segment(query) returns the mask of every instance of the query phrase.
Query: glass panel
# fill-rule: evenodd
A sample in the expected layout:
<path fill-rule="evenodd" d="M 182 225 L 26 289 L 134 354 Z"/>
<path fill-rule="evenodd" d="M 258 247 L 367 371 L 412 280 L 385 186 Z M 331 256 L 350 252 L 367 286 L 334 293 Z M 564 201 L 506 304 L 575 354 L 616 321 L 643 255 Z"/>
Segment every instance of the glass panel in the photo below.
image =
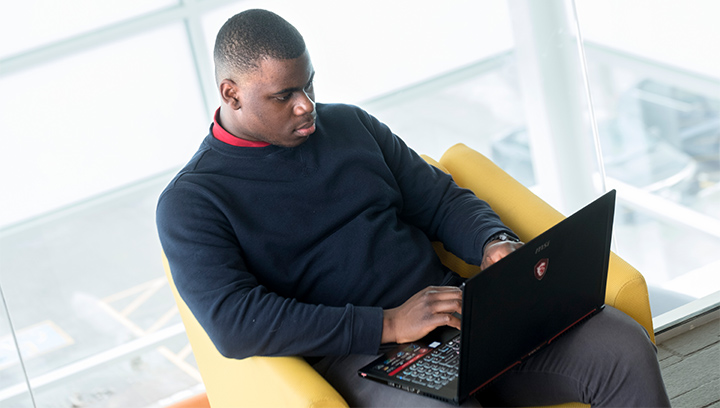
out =
<path fill-rule="evenodd" d="M 17 332 L 28 344 L 21 348 L 39 407 L 74 406 L 145 406 L 197 385 L 200 381 L 177 310 L 162 269 L 154 217 L 155 201 L 173 173 L 191 156 L 207 132 L 208 124 L 184 29 L 180 23 L 0 79 L 0 111 L 7 113 L 0 124 L 0 167 L 3 190 L 0 237 L 0 277 Z M 24 396 L 12 390 L 18 379 L 13 377 L 0 383 L 0 406 L 16 406 Z"/>
<path fill-rule="evenodd" d="M 89 31 L 139 15 L 178 3 L 177 0 L 105 0 L 101 1 L 87 0 L 58 1 L 50 0 L 22 0 L 24 1 L 3 2 L 0 8 L 0 38 L 7 39 L 0 42 L 0 58 L 5 57 Z"/>
<path fill-rule="evenodd" d="M 14 403 L 12 406 L 20 408 L 33 408 L 33 400 L 27 385 L 27 380 L 25 376 L 17 345 L 22 346 L 28 342 L 25 337 L 18 337 L 12 330 L 12 326 L 9 320 L 10 315 L 6 307 L 6 302 L 3 296 L 3 291 L 0 289 L 0 401 L 5 400 L 5 395 L 14 394 Z"/>
<path fill-rule="evenodd" d="M 197 385 L 200 378 L 160 263 L 160 249 L 154 223 L 154 209 L 158 194 L 168 182 L 166 177 L 115 194 L 109 199 L 92 201 L 79 208 L 54 214 L 0 233 L 0 272 L 17 331 L 26 347 L 21 347 L 38 407 L 56 407 L 59 402 L 84 406 L 145 406 Z M 20 377 L 0 383 L 0 406 L 14 406 L 19 397 L 14 391 Z M 127 403 L 129 397 L 134 403 Z"/>
<path fill-rule="evenodd" d="M 532 2 L 496 0 L 483 2 L 459 1 L 450 4 L 420 3 L 387 2 L 380 0 L 351 4 L 329 1 L 313 1 L 311 7 L 288 0 L 246 1 L 208 14 L 204 19 L 208 49 L 212 49 L 216 31 L 227 18 L 246 8 L 259 7 L 271 9 L 287 19 L 299 29 L 305 38 L 317 72 L 315 83 L 317 99 L 321 102 L 344 102 L 360 104 L 385 122 L 417 151 L 439 158 L 449 146 L 462 142 L 492 157 L 528 185 L 536 185 L 533 162 L 535 156 L 547 155 L 542 171 L 579 164 L 585 169 L 543 174 L 538 190 L 545 198 L 575 196 L 574 209 L 590 201 L 598 189 L 595 174 L 597 170 L 594 148 L 575 30 L 575 21 L 568 13 L 564 2 L 556 2 L 551 20 L 540 21 L 548 15 L 540 9 L 511 12 L 509 5 L 529 8 Z M 537 74 L 518 71 L 518 66 L 527 71 L 528 60 L 533 63 L 533 69 L 562 73 L 555 78 L 573 96 L 561 102 L 570 110 L 554 122 L 564 126 L 563 131 L 541 129 L 551 110 L 547 105 L 557 105 L 561 98 L 547 91 L 542 100 L 533 99 L 539 86 L 520 79 Z M 512 20 L 525 15 L 540 15 L 534 23 L 549 33 L 562 33 L 546 45 L 553 53 L 542 62 L 532 52 L 537 48 L 533 40 L 536 32 L 528 31 L 522 22 Z M 532 132 L 543 137 L 543 142 L 533 142 L 545 150 L 531 149 L 527 121 L 532 121 Z M 552 135 L 561 135 L 552 143 L 545 143 Z M 564 58 L 553 67 L 554 56 Z M 523 58 L 518 55 L 519 50 L 528 50 Z M 554 204 L 562 204 L 562 198 L 557 198 Z"/>
<path fill-rule="evenodd" d="M 519 145 L 512 142 L 514 133 L 525 127 L 525 118 L 517 76 L 515 60 L 512 52 L 508 50 L 494 55 L 480 56 L 476 62 L 447 73 L 440 73 L 437 77 L 392 93 L 392 94 L 363 101 L 362 105 L 386 123 L 414 149 L 437 159 L 449 148 L 457 143 L 463 143 L 491 158 L 513 176 L 528 186 L 535 185 L 529 146 L 526 139 Z"/>
<path fill-rule="evenodd" d="M 510 49 L 512 42 L 505 1 L 497 0 L 478 2 L 470 0 L 455 1 L 451 3 L 421 2 L 414 3 L 373 0 L 352 3 L 329 0 L 317 0 L 305 3 L 288 0 L 251 0 L 238 3 L 209 13 L 203 20 L 209 50 L 213 49 L 216 32 L 228 18 L 242 10 L 259 7 L 274 11 L 292 23 L 303 34 L 317 72 L 315 85 L 318 101 L 331 102 L 358 103 L 416 84 L 474 62 L 480 59 Z M 428 25 L 431 20 L 438 25 Z"/>
<path fill-rule="evenodd" d="M 493 2 L 494 8 L 482 3 L 482 11 L 461 7 L 455 10 L 454 24 L 459 19 L 468 30 L 446 41 L 462 44 L 471 62 L 436 72 L 435 77 L 385 96 L 380 96 L 363 102 L 363 106 L 375 113 L 417 150 L 438 157 L 453 144 L 461 142 L 485 154 L 525 185 L 533 187 L 536 192 L 564 213 L 571 213 L 594 198 L 602 189 L 585 86 L 572 10 L 565 1 L 546 2 L 541 5 L 525 1 Z M 491 27 L 491 31 L 480 33 L 471 28 L 476 26 Z M 489 44 L 503 44 L 503 49 L 492 49 Z"/>
<path fill-rule="evenodd" d="M 181 26 L 173 26 L 104 47 L 78 54 L 56 62 L 0 78 L 0 111 L 6 112 L 0 125 L 0 183 L 11 200 L 3 199 L 0 214 L 0 226 L 11 224 L 129 184 L 175 167 L 187 161 L 208 130 L 202 100 L 185 35 Z"/>
<path fill-rule="evenodd" d="M 707 45 L 720 43 L 720 31 L 716 28 L 720 5 L 714 1 L 696 0 L 686 2 L 656 1 L 576 0 L 585 43 L 591 87 L 602 140 L 609 185 L 617 188 L 622 208 L 617 226 L 618 250 L 623 257 L 643 272 L 650 286 L 653 312 L 656 316 L 695 299 L 720 291 L 720 276 L 717 272 L 720 262 L 720 59 L 708 52 Z"/>

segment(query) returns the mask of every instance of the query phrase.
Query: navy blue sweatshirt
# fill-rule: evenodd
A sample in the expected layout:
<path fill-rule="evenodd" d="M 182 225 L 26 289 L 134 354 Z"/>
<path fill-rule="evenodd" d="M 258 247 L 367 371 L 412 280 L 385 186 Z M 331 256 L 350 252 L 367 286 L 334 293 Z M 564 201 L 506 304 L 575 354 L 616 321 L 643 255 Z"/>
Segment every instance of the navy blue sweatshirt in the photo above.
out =
<path fill-rule="evenodd" d="M 480 264 L 483 245 L 492 234 L 509 231 L 485 202 L 458 186 L 445 174 L 429 165 L 380 122 L 356 106 L 317 104 L 316 132 L 303 144 L 293 148 L 232 146 L 208 135 L 193 158 L 176 176 L 161 195 L 157 210 L 157 224 L 162 245 L 168 259 L 179 292 L 220 352 L 227 357 L 294 355 L 313 356 L 378 353 L 382 331 L 382 309 L 399 306 L 420 290 L 430 285 L 458 284 L 460 278 L 440 263 L 430 243 L 440 239 L 447 249 L 471 263 Z"/>

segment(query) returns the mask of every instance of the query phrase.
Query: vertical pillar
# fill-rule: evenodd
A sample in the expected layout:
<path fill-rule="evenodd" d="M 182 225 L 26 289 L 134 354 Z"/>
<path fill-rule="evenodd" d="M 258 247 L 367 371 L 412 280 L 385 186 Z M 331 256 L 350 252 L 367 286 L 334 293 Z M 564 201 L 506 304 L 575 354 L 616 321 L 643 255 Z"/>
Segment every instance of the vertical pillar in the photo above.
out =
<path fill-rule="evenodd" d="M 570 214 L 594 199 L 600 190 L 599 167 L 593 133 L 586 86 L 583 73 L 584 65 L 579 51 L 573 7 L 564 0 L 508 0 L 515 41 L 515 54 L 526 117 L 535 174 L 542 197 L 564 214 Z"/>

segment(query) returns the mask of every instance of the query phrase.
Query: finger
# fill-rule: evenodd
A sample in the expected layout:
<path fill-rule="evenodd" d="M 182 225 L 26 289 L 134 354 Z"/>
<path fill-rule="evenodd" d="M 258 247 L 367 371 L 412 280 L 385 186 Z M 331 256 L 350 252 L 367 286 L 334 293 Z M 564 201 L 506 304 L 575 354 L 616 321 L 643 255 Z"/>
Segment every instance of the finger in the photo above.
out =
<path fill-rule="evenodd" d="M 452 314 L 448 313 L 441 313 L 433 315 L 429 322 L 431 329 L 443 326 L 449 326 L 460 330 L 461 326 L 461 322 L 460 318 Z"/>
<path fill-rule="evenodd" d="M 440 299 L 461 299 L 463 294 L 462 290 L 458 287 L 450 286 L 434 286 L 426 288 L 425 294 L 428 296 Z"/>
<path fill-rule="evenodd" d="M 462 297 L 463 293 L 461 289 L 456 287 L 439 287 L 435 288 L 431 288 L 426 292 L 425 299 L 426 304 L 429 306 L 434 313 L 447 313 L 460 312 L 462 307 Z"/>
<path fill-rule="evenodd" d="M 448 326 L 452 327 L 458 330 L 461 330 L 461 320 L 458 316 L 452 315 L 450 315 L 450 319 L 447 325 Z"/>
<path fill-rule="evenodd" d="M 461 292 L 460 288 L 456 286 L 429 286 L 429 287 L 425 289 L 429 292 L 448 293 L 452 293 Z"/>
<path fill-rule="evenodd" d="M 446 300 L 440 300 L 433 302 L 430 306 L 432 314 L 443 314 L 462 313 L 462 299 L 448 299 Z"/>

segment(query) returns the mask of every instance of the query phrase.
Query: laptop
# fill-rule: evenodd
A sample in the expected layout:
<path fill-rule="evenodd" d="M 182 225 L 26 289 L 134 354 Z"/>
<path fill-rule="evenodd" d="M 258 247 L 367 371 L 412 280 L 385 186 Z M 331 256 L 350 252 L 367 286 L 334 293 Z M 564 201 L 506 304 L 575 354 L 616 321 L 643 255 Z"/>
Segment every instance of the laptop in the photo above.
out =
<path fill-rule="evenodd" d="M 360 376 L 411 392 L 452 403 L 459 404 L 542 348 L 551 344 L 564 333 L 602 310 L 604 305 L 616 193 L 612 190 L 465 282 L 462 312 L 462 331 L 447 327 L 439 328 L 417 342 L 393 346 L 379 358 L 357 371 Z"/>

